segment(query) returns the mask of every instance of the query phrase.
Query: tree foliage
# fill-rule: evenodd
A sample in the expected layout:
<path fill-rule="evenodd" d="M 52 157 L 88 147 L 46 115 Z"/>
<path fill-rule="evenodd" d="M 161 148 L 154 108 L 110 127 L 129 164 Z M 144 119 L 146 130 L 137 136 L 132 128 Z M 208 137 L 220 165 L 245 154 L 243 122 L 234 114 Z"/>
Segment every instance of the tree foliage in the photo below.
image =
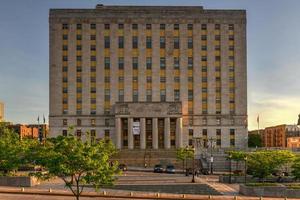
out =
<path fill-rule="evenodd" d="M 263 179 L 272 174 L 273 173 L 275 173 L 277 169 L 285 164 L 290 163 L 292 162 L 294 158 L 294 154 L 292 152 L 285 150 L 262 150 L 264 151 L 259 151 L 248 153 L 247 158 L 248 156 L 248 160 L 247 165 L 249 170 L 252 174 L 255 177 L 259 177 L 257 178 Z"/>
<path fill-rule="evenodd" d="M 294 162 L 291 167 L 292 169 L 292 173 L 295 178 L 296 179 L 300 179 L 300 156 L 298 156 L 294 161 Z"/>
<path fill-rule="evenodd" d="M 56 138 L 52 138 L 43 145 L 37 146 L 37 148 L 31 151 L 30 157 L 33 159 L 36 164 L 43 166 L 47 170 L 44 172 L 35 172 L 33 175 L 43 179 L 49 179 L 56 176 L 62 179 L 67 187 L 71 190 L 74 195 L 78 200 L 86 185 L 93 185 L 96 189 L 103 185 L 112 185 L 116 177 L 114 175 L 118 172 L 117 163 L 111 163 L 110 160 L 111 156 L 116 153 L 116 149 L 111 142 L 106 142 L 102 140 L 97 143 L 84 142 L 73 135 L 68 136 L 59 136 Z"/>
<path fill-rule="evenodd" d="M 258 147 L 262 147 L 262 140 L 260 135 L 258 134 L 249 134 L 248 139 L 248 147 L 252 147 L 253 148 Z"/>
<path fill-rule="evenodd" d="M 243 151 L 231 151 L 227 152 L 228 154 L 227 159 L 230 159 L 236 162 L 236 167 L 235 165 L 236 171 L 239 169 L 239 165 L 241 161 L 244 161 L 246 156 L 247 156 L 247 153 Z"/>
<path fill-rule="evenodd" d="M 194 152 L 192 151 L 194 151 L 191 147 L 188 147 L 184 148 L 178 148 L 176 151 L 176 156 L 177 160 L 178 160 L 182 161 L 183 169 L 185 168 L 184 165 L 185 161 L 188 159 L 190 159 L 194 157 Z"/>
<path fill-rule="evenodd" d="M 26 163 L 26 153 L 29 149 L 33 145 L 38 142 L 37 141 L 26 139 L 20 140 L 19 135 L 13 131 L 14 130 L 8 128 L 5 124 L 1 124 L 0 127 L 0 174 L 5 176 L 10 175 L 15 175 L 18 168 Z"/>

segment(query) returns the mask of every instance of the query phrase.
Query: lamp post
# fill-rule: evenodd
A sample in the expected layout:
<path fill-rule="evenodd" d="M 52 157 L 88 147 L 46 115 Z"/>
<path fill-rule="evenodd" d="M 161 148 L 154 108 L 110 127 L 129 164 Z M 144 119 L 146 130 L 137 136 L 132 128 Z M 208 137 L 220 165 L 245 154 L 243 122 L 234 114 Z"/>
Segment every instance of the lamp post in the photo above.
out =
<path fill-rule="evenodd" d="M 195 147 L 193 147 L 192 149 L 193 155 L 193 159 L 192 157 L 193 161 L 193 170 L 192 183 L 195 183 Z"/>
<path fill-rule="evenodd" d="M 245 170 L 244 174 L 245 178 L 244 176 L 245 180 L 244 181 L 246 185 L 247 179 L 247 157 L 246 155 L 244 159 L 245 163 L 245 167 L 244 171 Z"/>
<path fill-rule="evenodd" d="M 228 159 L 229 157 L 229 182 L 231 185 L 231 172 L 232 170 L 231 165 L 231 161 L 232 155 L 229 155 Z"/>
<path fill-rule="evenodd" d="M 211 137 L 210 139 L 209 137 L 209 141 L 208 139 L 210 146 L 210 174 L 213 174 L 213 163 L 214 159 L 212 153 L 213 145 L 213 141 L 214 143 L 215 139 Z"/>

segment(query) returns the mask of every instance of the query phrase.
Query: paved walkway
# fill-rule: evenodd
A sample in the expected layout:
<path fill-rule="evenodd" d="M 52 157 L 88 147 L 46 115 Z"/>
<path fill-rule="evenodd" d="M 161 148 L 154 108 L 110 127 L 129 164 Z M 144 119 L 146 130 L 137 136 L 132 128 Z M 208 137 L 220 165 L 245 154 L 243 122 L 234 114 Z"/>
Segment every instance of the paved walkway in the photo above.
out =
<path fill-rule="evenodd" d="M 237 184 L 229 184 L 219 183 L 218 180 L 218 176 L 200 176 L 198 179 L 201 181 L 199 182 L 206 184 L 210 186 L 219 192 L 224 195 L 229 195 L 234 196 L 239 195 L 239 185 Z"/>

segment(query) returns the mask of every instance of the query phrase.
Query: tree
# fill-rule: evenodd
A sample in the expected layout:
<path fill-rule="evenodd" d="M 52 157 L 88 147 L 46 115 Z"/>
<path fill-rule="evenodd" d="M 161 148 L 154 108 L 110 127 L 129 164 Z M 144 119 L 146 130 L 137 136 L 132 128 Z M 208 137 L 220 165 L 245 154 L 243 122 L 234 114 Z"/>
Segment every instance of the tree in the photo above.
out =
<path fill-rule="evenodd" d="M 248 147 L 252 147 L 253 148 L 258 147 L 262 147 L 262 139 L 260 135 L 258 134 L 249 134 L 248 139 Z"/>
<path fill-rule="evenodd" d="M 112 185 L 115 179 L 115 175 L 118 171 L 117 163 L 111 163 L 110 160 L 111 156 L 116 153 L 116 150 L 112 143 L 102 140 L 97 143 L 92 143 L 89 141 L 85 142 L 72 135 L 67 136 L 59 136 L 55 138 L 52 138 L 43 145 L 38 146 L 34 151 L 33 149 L 29 155 L 36 164 L 43 166 L 46 170 L 46 172 L 36 172 L 32 175 L 42 179 L 49 179 L 56 176 L 62 179 L 67 187 L 68 187 L 76 198 L 78 200 L 87 184 L 92 185 L 97 189 L 103 185 Z"/>
<path fill-rule="evenodd" d="M 242 161 L 244 161 L 247 154 L 245 153 L 247 152 L 241 151 L 229 151 L 228 154 L 227 159 L 230 159 L 236 162 L 236 171 L 238 171 L 239 167 L 239 163 Z"/>
<path fill-rule="evenodd" d="M 300 156 L 298 156 L 294 161 L 291 167 L 292 169 L 291 173 L 292 173 L 296 180 L 299 179 L 300 179 Z"/>
<path fill-rule="evenodd" d="M 183 167 L 183 172 L 185 167 L 184 166 L 185 161 L 190 158 L 193 158 L 194 154 L 193 153 L 193 149 L 189 147 L 185 147 L 187 148 L 178 148 L 176 151 L 176 158 L 181 161 L 182 161 Z"/>
<path fill-rule="evenodd" d="M 277 169 L 285 164 L 290 163 L 292 162 L 294 158 L 294 154 L 292 152 L 285 150 L 266 150 L 262 151 L 258 151 L 254 152 L 248 154 L 248 168 L 254 177 L 258 177 L 262 180 L 268 176 L 276 172 Z"/>

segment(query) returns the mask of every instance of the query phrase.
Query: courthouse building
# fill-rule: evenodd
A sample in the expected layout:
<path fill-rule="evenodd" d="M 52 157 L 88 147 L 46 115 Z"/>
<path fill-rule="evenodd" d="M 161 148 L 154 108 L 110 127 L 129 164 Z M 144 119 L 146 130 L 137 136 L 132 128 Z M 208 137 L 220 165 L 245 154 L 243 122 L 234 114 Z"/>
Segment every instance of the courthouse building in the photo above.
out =
<path fill-rule="evenodd" d="M 245 147 L 247 143 L 247 78 L 246 55 L 246 10 L 215 10 L 205 9 L 200 6 L 113 6 L 97 5 L 95 9 L 51 9 L 49 18 L 50 30 L 50 113 L 49 120 L 50 136 L 66 135 L 69 126 L 74 126 L 74 131 L 77 136 L 84 138 L 84 133 L 90 132 L 92 139 L 110 138 L 119 149 L 170 149 L 192 145 L 195 138 L 202 138 L 206 143 L 210 138 L 214 139 L 216 147 Z"/>

